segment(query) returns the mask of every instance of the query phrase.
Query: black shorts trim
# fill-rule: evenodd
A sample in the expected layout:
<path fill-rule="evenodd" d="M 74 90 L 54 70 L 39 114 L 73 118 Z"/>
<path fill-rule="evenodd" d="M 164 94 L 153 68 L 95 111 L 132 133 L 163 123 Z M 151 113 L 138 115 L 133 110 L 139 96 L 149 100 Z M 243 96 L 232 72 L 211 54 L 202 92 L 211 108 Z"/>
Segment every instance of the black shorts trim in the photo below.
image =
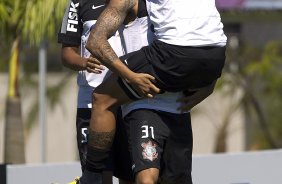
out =
<path fill-rule="evenodd" d="M 118 80 L 118 82 L 121 87 L 129 98 L 133 100 L 138 100 L 142 99 L 142 95 L 141 97 L 132 86 L 127 82 L 123 79 L 119 77 Z"/>
<path fill-rule="evenodd" d="M 138 71 L 138 73 L 145 73 L 155 76 L 153 68 L 151 64 L 146 60 L 145 53 L 140 50 L 141 51 L 136 51 L 120 57 L 120 60 L 125 64 L 132 70 L 134 71 Z M 142 99 L 142 97 L 128 82 L 123 79 L 119 77 L 118 82 L 121 87 L 129 98 L 133 100 L 138 100 Z M 129 61 L 130 59 L 130 63 Z"/>

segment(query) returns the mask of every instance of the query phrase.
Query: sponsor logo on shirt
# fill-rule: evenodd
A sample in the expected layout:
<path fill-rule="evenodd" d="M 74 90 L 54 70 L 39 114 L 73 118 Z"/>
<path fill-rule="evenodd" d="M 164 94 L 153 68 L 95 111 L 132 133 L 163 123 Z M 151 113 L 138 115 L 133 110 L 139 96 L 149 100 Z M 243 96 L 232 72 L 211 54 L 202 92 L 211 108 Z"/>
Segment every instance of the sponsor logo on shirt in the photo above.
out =
<path fill-rule="evenodd" d="M 102 7 L 106 5 L 102 5 L 96 6 L 94 5 L 93 4 L 92 9 L 94 9 L 94 10 Z"/>
<path fill-rule="evenodd" d="M 72 1 L 70 6 L 68 18 L 67 31 L 73 32 L 77 32 L 78 20 L 77 8 L 79 5 L 79 3 L 74 4 Z"/>

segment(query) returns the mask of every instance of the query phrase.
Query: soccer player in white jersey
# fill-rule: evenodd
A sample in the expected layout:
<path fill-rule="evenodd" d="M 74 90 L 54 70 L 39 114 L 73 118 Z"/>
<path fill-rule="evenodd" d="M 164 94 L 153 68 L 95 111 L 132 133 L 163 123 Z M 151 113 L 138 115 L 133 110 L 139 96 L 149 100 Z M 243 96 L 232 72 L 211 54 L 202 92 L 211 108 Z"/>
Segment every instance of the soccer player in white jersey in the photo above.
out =
<path fill-rule="evenodd" d="M 176 100 L 183 96 L 182 92 L 172 93 L 167 93 L 156 95 L 155 98 L 139 100 L 122 106 L 122 112 L 124 119 L 118 122 L 115 140 L 114 141 L 114 175 L 120 179 L 133 182 L 137 184 L 148 183 L 155 183 L 159 182 L 169 184 L 174 184 L 178 183 L 185 184 L 192 184 L 191 176 L 192 148 L 193 143 L 192 134 L 190 113 L 183 113 L 177 109 L 181 104 Z M 152 42 L 155 38 L 151 25 L 148 19 L 145 1 L 139 0 L 137 8 L 133 8 L 136 12 L 135 18 L 132 14 L 132 20 L 127 19 L 126 25 L 122 25 L 119 29 L 122 45 L 126 53 L 130 53 L 136 51 Z M 127 151 L 129 146 L 129 154 Z"/>
<path fill-rule="evenodd" d="M 124 21 L 126 16 L 136 4 L 138 0 L 111 0 L 97 21 L 97 25 L 91 33 L 88 41 L 86 47 L 95 58 L 99 60 L 110 69 L 114 73 L 103 84 L 96 88 L 93 94 L 94 101 L 89 131 L 90 143 L 88 145 L 87 164 L 93 174 L 100 178 L 99 169 L 107 154 L 109 148 L 113 139 L 113 134 L 115 127 L 115 121 L 116 109 L 119 105 L 143 98 L 148 97 L 152 97 L 156 93 L 166 91 L 171 92 L 188 91 L 187 96 L 192 91 L 214 85 L 215 81 L 220 77 L 225 61 L 225 51 L 226 37 L 224 34 L 220 16 L 215 6 L 215 0 L 146 0 L 150 21 L 153 25 L 157 40 L 133 54 L 129 54 L 128 57 L 119 58 L 112 49 L 107 40 L 118 28 Z M 204 99 L 193 101 L 195 105 Z"/>
<path fill-rule="evenodd" d="M 77 143 L 82 171 L 86 170 L 85 169 L 87 146 L 87 136 L 91 113 L 92 101 L 92 93 L 95 87 L 97 87 L 104 79 L 108 71 L 108 70 L 98 63 L 96 64 L 90 56 L 90 53 L 84 48 L 89 35 L 91 27 L 95 24 L 98 17 L 105 7 L 105 4 L 103 0 L 70 0 L 65 12 L 65 15 L 62 21 L 62 25 L 59 33 L 58 34 L 58 42 L 62 44 L 62 61 L 65 66 L 78 72 L 77 79 L 77 83 L 79 88 L 77 102 L 76 128 L 77 134 Z M 119 36 L 114 35 L 109 40 L 109 41 L 119 56 L 123 53 L 121 47 Z M 111 166 L 108 167 L 104 173 L 104 184 L 108 184 L 112 183 Z"/>

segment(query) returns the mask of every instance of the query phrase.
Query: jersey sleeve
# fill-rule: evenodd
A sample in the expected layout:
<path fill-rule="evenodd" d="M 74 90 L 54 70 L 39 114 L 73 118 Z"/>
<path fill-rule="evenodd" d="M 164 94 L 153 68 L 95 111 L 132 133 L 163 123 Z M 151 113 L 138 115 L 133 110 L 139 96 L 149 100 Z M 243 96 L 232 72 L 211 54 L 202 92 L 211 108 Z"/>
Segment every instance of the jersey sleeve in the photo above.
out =
<path fill-rule="evenodd" d="M 58 34 L 58 43 L 66 44 L 70 45 L 79 46 L 81 42 L 82 27 L 82 23 L 81 21 L 79 12 L 80 6 L 79 0 L 70 0 L 66 8 L 64 16 L 62 22 L 60 30 Z"/>

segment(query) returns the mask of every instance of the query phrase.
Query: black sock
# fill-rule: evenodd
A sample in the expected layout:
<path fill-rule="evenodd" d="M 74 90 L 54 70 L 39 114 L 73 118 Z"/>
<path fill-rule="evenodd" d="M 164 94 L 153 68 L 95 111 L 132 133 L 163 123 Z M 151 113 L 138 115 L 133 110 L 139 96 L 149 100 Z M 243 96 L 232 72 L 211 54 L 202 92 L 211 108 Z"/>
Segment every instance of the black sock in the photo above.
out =
<path fill-rule="evenodd" d="M 100 173 L 105 169 L 107 160 L 109 156 L 110 152 L 110 150 L 106 149 L 99 149 L 92 147 L 88 145 L 87 155 L 86 166 L 86 170 L 93 172 Z"/>
<path fill-rule="evenodd" d="M 83 174 L 82 175 L 79 180 L 79 184 L 102 184 L 102 173 L 91 172 L 87 170 L 84 170 Z"/>

